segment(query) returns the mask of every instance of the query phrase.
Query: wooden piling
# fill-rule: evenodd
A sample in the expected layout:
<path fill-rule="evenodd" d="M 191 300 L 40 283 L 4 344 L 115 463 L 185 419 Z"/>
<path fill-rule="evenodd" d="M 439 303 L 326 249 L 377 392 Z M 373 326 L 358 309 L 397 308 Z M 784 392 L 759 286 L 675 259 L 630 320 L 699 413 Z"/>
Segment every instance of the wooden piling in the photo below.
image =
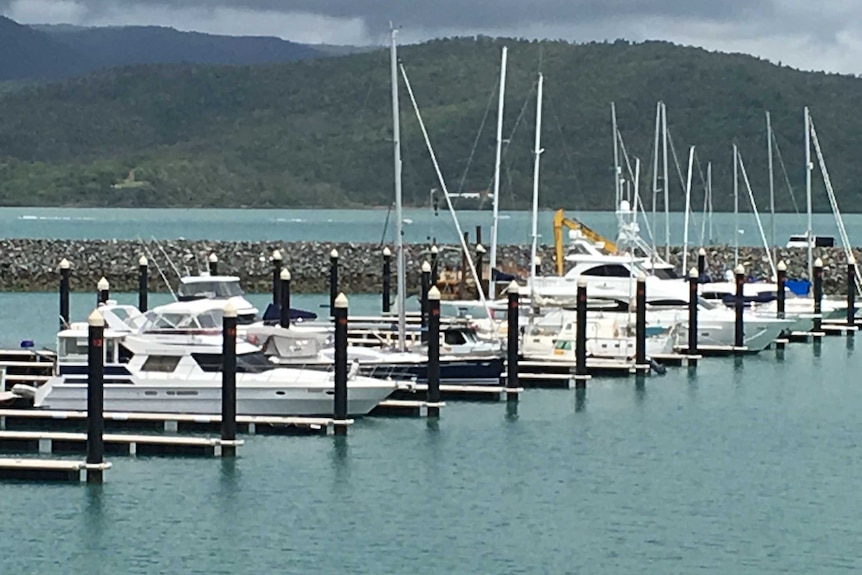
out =
<path fill-rule="evenodd" d="M 347 407 L 347 397 L 348 359 L 347 355 L 348 335 L 348 299 L 342 292 L 333 301 L 333 315 L 335 323 L 334 352 L 334 405 L 333 416 L 336 424 L 335 435 L 347 435 L 347 425 L 338 425 L 338 423 L 347 421 L 348 412 Z"/>
<path fill-rule="evenodd" d="M 93 467 L 87 469 L 87 483 L 103 483 L 103 470 L 100 466 L 104 463 L 104 445 L 103 441 L 104 427 L 104 418 L 103 414 L 104 404 L 104 338 L 105 320 L 97 308 L 88 316 L 88 372 L 87 395 L 87 449 L 86 464 Z"/>
<path fill-rule="evenodd" d="M 237 310 L 229 300 L 223 311 L 222 374 L 222 387 L 221 440 L 234 443 L 237 434 L 236 407 L 237 402 L 236 385 L 237 361 L 236 347 L 237 333 Z M 232 443 L 222 446 L 222 456 L 236 456 L 236 448 Z"/>
<path fill-rule="evenodd" d="M 427 368 L 427 393 L 428 417 L 439 417 L 441 396 L 440 391 L 440 292 L 436 286 L 432 286 L 428 291 L 427 297 L 428 311 L 428 345 Z"/>

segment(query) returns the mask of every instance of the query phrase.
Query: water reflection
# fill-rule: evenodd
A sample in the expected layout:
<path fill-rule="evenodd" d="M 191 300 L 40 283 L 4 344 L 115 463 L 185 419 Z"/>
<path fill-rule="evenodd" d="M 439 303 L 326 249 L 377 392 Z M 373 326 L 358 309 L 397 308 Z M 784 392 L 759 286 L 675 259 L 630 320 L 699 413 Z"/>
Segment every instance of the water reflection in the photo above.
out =
<path fill-rule="evenodd" d="M 635 377 L 635 396 L 638 403 L 642 403 L 645 398 L 646 388 L 645 382 L 647 377 L 642 373 L 638 373 Z"/>
<path fill-rule="evenodd" d="M 814 338 L 812 346 L 813 352 L 813 356 L 816 358 L 820 358 L 822 353 L 822 338 Z"/>
<path fill-rule="evenodd" d="M 849 330 L 847 333 L 845 345 L 846 349 L 849 352 L 845 355 L 850 358 L 853 354 L 853 352 L 855 345 L 855 332 Z"/>
<path fill-rule="evenodd" d="M 348 458 L 349 454 L 348 445 L 348 440 L 347 436 L 333 436 L 333 447 L 331 457 L 331 461 L 334 472 L 335 484 L 341 484 L 349 479 L 350 471 Z"/>
<path fill-rule="evenodd" d="M 511 422 L 515 422 L 519 420 L 518 411 L 519 401 L 507 401 L 506 406 L 506 420 Z"/>
<path fill-rule="evenodd" d="M 586 388 L 575 388 L 575 412 L 584 412 L 587 404 L 586 393 Z"/>

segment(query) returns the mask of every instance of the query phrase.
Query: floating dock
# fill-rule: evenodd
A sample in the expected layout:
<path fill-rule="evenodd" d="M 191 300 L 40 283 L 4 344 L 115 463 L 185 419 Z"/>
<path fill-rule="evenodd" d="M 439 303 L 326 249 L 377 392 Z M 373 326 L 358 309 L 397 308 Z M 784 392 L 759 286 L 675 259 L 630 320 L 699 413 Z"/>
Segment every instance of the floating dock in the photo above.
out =
<path fill-rule="evenodd" d="M 244 443 L 240 440 L 223 440 L 219 438 L 163 436 L 152 435 L 103 434 L 103 441 L 106 453 L 114 455 L 179 455 L 202 456 L 221 456 L 223 446 L 236 447 Z M 13 453 L 34 452 L 45 454 L 68 453 L 85 453 L 87 437 L 86 433 L 27 431 L 0 431 L 0 450 Z"/>
<path fill-rule="evenodd" d="M 127 430 L 131 429 L 173 433 L 180 432 L 220 432 L 221 415 L 120 412 L 104 412 L 105 430 Z M 237 429 L 239 433 L 270 435 L 324 434 L 333 433 L 336 426 L 351 426 L 355 421 L 351 419 L 337 421 L 331 418 L 313 417 L 244 416 L 240 414 L 237 418 Z M 86 426 L 87 411 L 68 411 L 33 409 L 0 409 L 0 430 L 28 430 L 36 426 L 53 430 L 82 429 Z"/>
<path fill-rule="evenodd" d="M 85 472 L 90 471 L 103 472 L 111 467 L 111 463 L 91 464 L 77 460 L 0 458 L 0 479 L 9 480 L 34 481 L 79 482 L 85 479 Z"/>

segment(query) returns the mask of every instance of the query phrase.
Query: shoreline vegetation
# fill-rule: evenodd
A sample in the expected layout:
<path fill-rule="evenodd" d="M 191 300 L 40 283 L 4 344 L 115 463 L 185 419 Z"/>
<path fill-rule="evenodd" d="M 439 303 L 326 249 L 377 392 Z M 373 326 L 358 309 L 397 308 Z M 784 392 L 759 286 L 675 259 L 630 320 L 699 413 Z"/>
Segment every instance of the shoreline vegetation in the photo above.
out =
<path fill-rule="evenodd" d="M 492 121 L 501 47 L 510 48 L 503 134 L 508 142 L 503 158 L 500 209 L 525 209 L 531 204 L 533 152 L 532 124 L 537 66 L 541 61 L 547 121 L 544 128 L 540 204 L 549 208 L 613 210 L 611 101 L 632 163 L 639 157 L 641 194 L 650 196 L 655 103 L 664 100 L 674 153 L 682 160 L 689 146 L 696 146 L 696 163 L 692 181 L 692 204 L 702 206 L 706 162 L 712 162 L 714 208 L 719 212 L 733 209 L 731 143 L 738 142 L 755 198 L 762 208 L 769 204 L 765 112 L 770 111 L 776 140 L 775 207 L 785 213 L 804 203 L 803 106 L 810 105 L 839 205 L 849 208 L 861 199 L 862 164 L 854 158 L 862 128 L 859 106 L 862 79 L 844 75 L 800 71 L 748 55 L 720 53 L 663 42 L 541 42 L 483 37 L 436 40 L 402 47 L 400 53 L 450 191 L 472 196 L 456 200 L 456 208 L 488 207 L 487 193 L 493 176 L 495 144 Z M 90 75 L 0 92 L 0 205 L 127 207 L 387 208 L 392 198 L 392 144 L 388 51 L 379 50 L 339 57 L 252 66 L 157 64 L 111 68 Z M 403 198 L 405 206 L 426 206 L 438 182 L 406 92 L 402 89 Z M 671 155 L 670 206 L 675 212 L 684 209 L 684 188 Z M 814 211 L 830 210 L 818 169 L 814 169 Z"/>

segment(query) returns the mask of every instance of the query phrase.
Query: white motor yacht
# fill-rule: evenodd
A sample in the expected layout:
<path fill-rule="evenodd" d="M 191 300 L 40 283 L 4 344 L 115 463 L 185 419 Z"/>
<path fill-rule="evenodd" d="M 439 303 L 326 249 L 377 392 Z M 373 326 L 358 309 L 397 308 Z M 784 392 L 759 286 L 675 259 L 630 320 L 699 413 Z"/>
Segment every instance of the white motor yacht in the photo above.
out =
<path fill-rule="evenodd" d="M 172 317 L 173 330 L 169 330 L 164 323 L 168 315 L 148 313 L 146 323 L 124 306 L 104 306 L 99 309 L 107 320 L 104 340 L 105 366 L 104 407 L 108 411 L 217 414 L 221 412 L 222 344 L 220 309 L 204 308 L 201 302 L 185 302 L 203 309 L 184 318 Z M 242 339 L 237 342 L 237 413 L 243 415 L 308 416 L 333 414 L 334 374 L 317 370 L 278 367 L 256 346 Z M 57 344 L 58 363 L 57 374 L 40 387 L 25 389 L 17 385 L 12 392 L 33 397 L 35 407 L 68 410 L 86 410 L 88 325 L 77 323 L 59 332 Z M 397 388 L 396 382 L 351 373 L 348 383 L 348 413 L 352 416 L 365 415 Z"/>

